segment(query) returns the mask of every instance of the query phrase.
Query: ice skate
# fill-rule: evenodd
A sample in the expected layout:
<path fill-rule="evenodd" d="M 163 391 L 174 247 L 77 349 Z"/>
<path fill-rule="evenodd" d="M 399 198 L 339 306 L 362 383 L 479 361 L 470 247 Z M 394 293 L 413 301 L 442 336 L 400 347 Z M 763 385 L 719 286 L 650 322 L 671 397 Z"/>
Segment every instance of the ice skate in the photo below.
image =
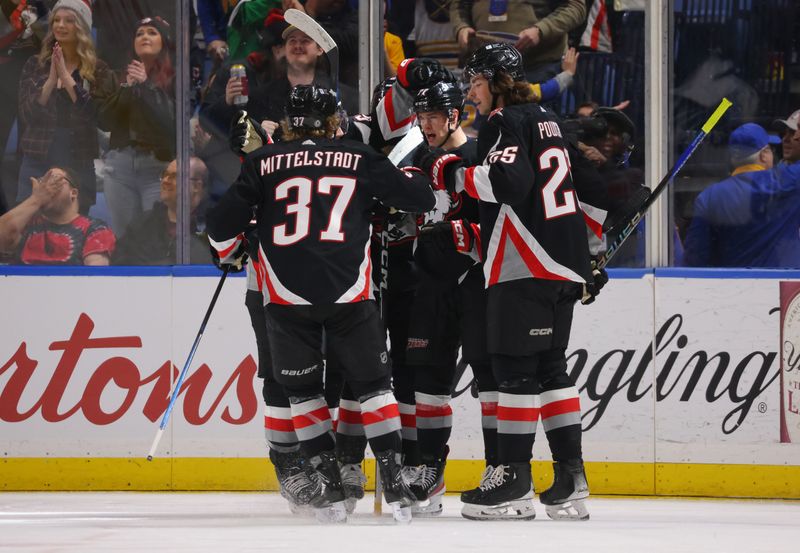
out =
<path fill-rule="evenodd" d="M 299 451 L 291 452 L 281 452 L 270 449 L 269 454 L 270 459 L 273 464 L 279 484 L 281 496 L 288 501 L 292 513 L 302 515 L 311 515 L 313 511 L 311 503 L 321 492 L 321 486 L 315 472 L 309 463 Z"/>
<path fill-rule="evenodd" d="M 415 502 L 415 497 L 404 480 L 401 473 L 400 456 L 394 449 L 381 452 L 375 452 L 376 461 L 378 465 L 383 488 L 383 494 L 391 509 L 395 521 L 399 523 L 410 523 L 412 514 L 411 505 Z"/>
<path fill-rule="evenodd" d="M 463 503 L 472 503 L 474 498 L 478 494 L 481 492 L 481 487 L 486 483 L 493 473 L 495 468 L 493 465 L 487 464 L 481 476 L 481 478 L 477 487 L 466 491 L 462 492 L 460 498 Z"/>
<path fill-rule="evenodd" d="M 364 498 L 364 487 L 367 481 L 367 478 L 362 469 L 360 464 L 343 464 L 340 468 L 340 472 L 345 499 L 345 506 L 348 514 L 353 514 L 358 500 Z"/>
<path fill-rule="evenodd" d="M 470 496 L 470 503 L 464 503 L 462 510 L 462 516 L 471 520 L 531 520 L 535 518 L 535 511 L 533 503 L 533 490 L 529 463 L 512 463 L 508 465 L 498 465 L 478 489 L 475 494 Z"/>
<path fill-rule="evenodd" d="M 321 484 L 321 491 L 311 502 L 316 519 L 323 523 L 343 523 L 347 521 L 347 512 L 345 502 L 345 496 L 339 466 L 333 451 L 326 451 L 311 459 L 311 463 L 315 468 Z"/>
<path fill-rule="evenodd" d="M 540 494 L 540 502 L 545 505 L 546 512 L 552 520 L 589 520 L 590 516 L 584 501 L 589 495 L 589 490 L 582 461 L 578 459 L 553 463 L 554 471 L 554 481 L 551 487 Z"/>
<path fill-rule="evenodd" d="M 446 489 L 444 478 L 444 470 L 449 449 L 446 445 L 444 454 L 440 459 L 431 458 L 427 459 L 423 458 L 424 463 L 421 467 L 418 477 L 408 486 L 417 499 L 411 508 L 413 516 L 439 516 L 443 510 L 443 499 Z"/>

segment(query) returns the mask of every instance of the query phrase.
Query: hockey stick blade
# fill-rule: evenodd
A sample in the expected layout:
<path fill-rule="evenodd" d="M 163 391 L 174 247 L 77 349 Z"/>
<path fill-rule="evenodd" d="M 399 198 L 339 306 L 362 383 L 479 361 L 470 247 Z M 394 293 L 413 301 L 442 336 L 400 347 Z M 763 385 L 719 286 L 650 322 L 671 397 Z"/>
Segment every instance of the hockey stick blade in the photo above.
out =
<path fill-rule="evenodd" d="M 616 239 L 611 243 L 603 254 L 598 259 L 596 265 L 600 269 L 604 268 L 626 240 L 634 231 L 641 220 L 658 197 L 668 186 L 677 175 L 708 133 L 709 134 L 732 104 L 727 98 L 723 98 L 715 110 L 704 124 L 701 129 L 690 144 L 684 151 L 672 167 L 637 210 L 633 213 L 628 221 L 619 223 L 622 229 Z"/>
<path fill-rule="evenodd" d="M 333 87 L 336 91 L 338 96 L 339 92 L 338 88 L 339 76 L 339 52 L 337 44 L 329 34 L 319 23 L 302 11 L 293 8 L 289 8 L 284 13 L 284 18 L 286 22 L 302 31 L 318 44 L 326 54 L 329 60 L 330 64 L 331 77 L 333 81 Z"/>
<path fill-rule="evenodd" d="M 423 142 L 424 138 L 420 130 L 417 126 L 413 126 L 407 133 L 395 146 L 389 154 L 388 157 L 391 162 L 396 166 L 407 156 L 419 146 Z"/>

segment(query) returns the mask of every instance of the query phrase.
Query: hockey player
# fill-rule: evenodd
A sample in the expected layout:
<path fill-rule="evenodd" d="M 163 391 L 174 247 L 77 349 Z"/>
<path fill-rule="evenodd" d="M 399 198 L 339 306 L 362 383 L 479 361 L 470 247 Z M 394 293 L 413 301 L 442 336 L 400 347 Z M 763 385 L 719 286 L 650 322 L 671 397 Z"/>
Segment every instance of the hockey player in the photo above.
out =
<path fill-rule="evenodd" d="M 437 208 L 423 215 L 424 223 L 416 243 L 415 255 L 420 275 L 411 309 L 406 356 L 413 373 L 416 425 L 421 465 L 405 469 L 418 502 L 411 508 L 416 515 L 439 515 L 442 511 L 442 499 L 445 491 L 444 472 L 452 423 L 451 396 L 459 345 L 462 345 L 463 359 L 470 364 L 477 381 L 482 406 L 485 453 L 488 464 L 496 464 L 496 423 L 493 414 L 497 391 L 486 350 L 486 332 L 484 279 L 481 266 L 473 259 L 456 252 L 451 237 L 455 231 L 469 241 L 472 225 L 478 221 L 478 202 L 464 194 L 452 195 L 445 190 L 437 190 Z M 414 103 L 418 123 L 427 144 L 419 148 L 438 147 L 457 155 L 470 164 L 477 162 L 476 142 L 467 138 L 460 125 L 465 96 L 455 81 L 443 81 L 417 92 Z M 464 242 L 462 249 L 469 250 Z"/>
<path fill-rule="evenodd" d="M 319 520 L 346 521 L 341 475 L 335 456 L 331 417 L 323 396 L 321 338 L 324 329 L 328 348 L 338 356 L 346 372 L 346 379 L 359 401 L 366 433 L 380 469 L 386 497 L 398 520 L 407 520 L 413 497 L 400 476 L 399 412 L 390 390 L 388 359 L 372 294 L 369 248 L 369 214 L 375 199 L 411 211 L 425 211 L 432 207 L 435 200 L 425 177 L 395 169 L 388 160 L 365 146 L 351 141 L 332 141 L 339 124 L 334 91 L 305 85 L 292 88 L 283 124 L 285 141 L 256 150 L 246 158 L 240 176 L 208 216 L 209 237 L 223 262 L 241 255 L 242 232 L 256 209 L 260 240 L 259 254 L 266 303 L 267 325 L 276 379 L 288 393 L 294 430 L 323 484 L 322 493 L 312 502 Z"/>
<path fill-rule="evenodd" d="M 582 460 L 579 394 L 567 373 L 565 351 L 568 343 L 575 300 L 596 292 L 584 218 L 571 177 L 568 148 L 555 117 L 533 102 L 519 52 L 507 44 L 489 44 L 478 49 L 466 63 L 464 77 L 470 81 L 469 97 L 488 118 L 478 137 L 478 158 L 486 161 L 477 166 L 466 166 L 457 156 L 433 151 L 421 165 L 432 173 L 434 183 L 456 192 L 464 192 L 480 201 L 481 244 L 488 295 L 488 344 L 493 372 L 499 387 L 497 414 L 498 436 L 498 464 L 477 489 L 462 495 L 464 517 L 475 519 L 530 519 L 535 517 L 530 461 L 539 414 L 555 461 L 553 485 L 539 496 L 552 518 L 589 518 L 582 500 L 589 496 Z"/>

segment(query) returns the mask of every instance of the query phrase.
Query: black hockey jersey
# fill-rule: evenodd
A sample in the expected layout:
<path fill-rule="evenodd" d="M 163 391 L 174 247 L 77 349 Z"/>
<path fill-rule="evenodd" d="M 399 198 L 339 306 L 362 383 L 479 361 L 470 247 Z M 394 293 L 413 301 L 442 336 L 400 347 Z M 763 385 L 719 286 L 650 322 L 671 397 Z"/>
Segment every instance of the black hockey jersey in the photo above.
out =
<path fill-rule="evenodd" d="M 478 139 L 479 157 L 484 160 L 481 165 L 458 168 L 455 173 L 456 189 L 480 200 L 480 216 L 484 269 L 487 286 L 518 279 L 533 278 L 586 282 L 592 280 L 585 219 L 572 180 L 567 144 L 554 117 L 537 104 L 523 104 L 496 110 L 481 128 Z"/>
<path fill-rule="evenodd" d="M 256 210 L 260 240 L 259 259 L 265 302 L 296 305 L 343 303 L 372 299 L 370 248 L 370 218 L 376 199 L 385 204 L 409 211 L 425 211 L 432 208 L 434 199 L 429 180 L 419 172 L 403 171 L 394 167 L 388 159 L 367 146 L 350 140 L 308 139 L 267 145 L 247 156 L 238 179 L 209 213 L 207 225 L 210 240 L 223 259 L 237 248 L 244 230 Z"/>

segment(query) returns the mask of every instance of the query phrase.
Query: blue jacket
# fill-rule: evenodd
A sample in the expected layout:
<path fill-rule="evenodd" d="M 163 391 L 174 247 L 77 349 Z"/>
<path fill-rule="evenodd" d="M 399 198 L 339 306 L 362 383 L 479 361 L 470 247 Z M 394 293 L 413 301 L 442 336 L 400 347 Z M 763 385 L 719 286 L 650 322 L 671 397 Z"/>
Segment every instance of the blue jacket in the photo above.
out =
<path fill-rule="evenodd" d="M 718 267 L 751 267 L 800 268 L 800 163 L 781 164 L 767 171 L 757 164 L 740 167 L 728 178 L 705 189 L 695 200 L 693 218 L 688 230 L 685 243 L 685 263 L 691 266 Z"/>

